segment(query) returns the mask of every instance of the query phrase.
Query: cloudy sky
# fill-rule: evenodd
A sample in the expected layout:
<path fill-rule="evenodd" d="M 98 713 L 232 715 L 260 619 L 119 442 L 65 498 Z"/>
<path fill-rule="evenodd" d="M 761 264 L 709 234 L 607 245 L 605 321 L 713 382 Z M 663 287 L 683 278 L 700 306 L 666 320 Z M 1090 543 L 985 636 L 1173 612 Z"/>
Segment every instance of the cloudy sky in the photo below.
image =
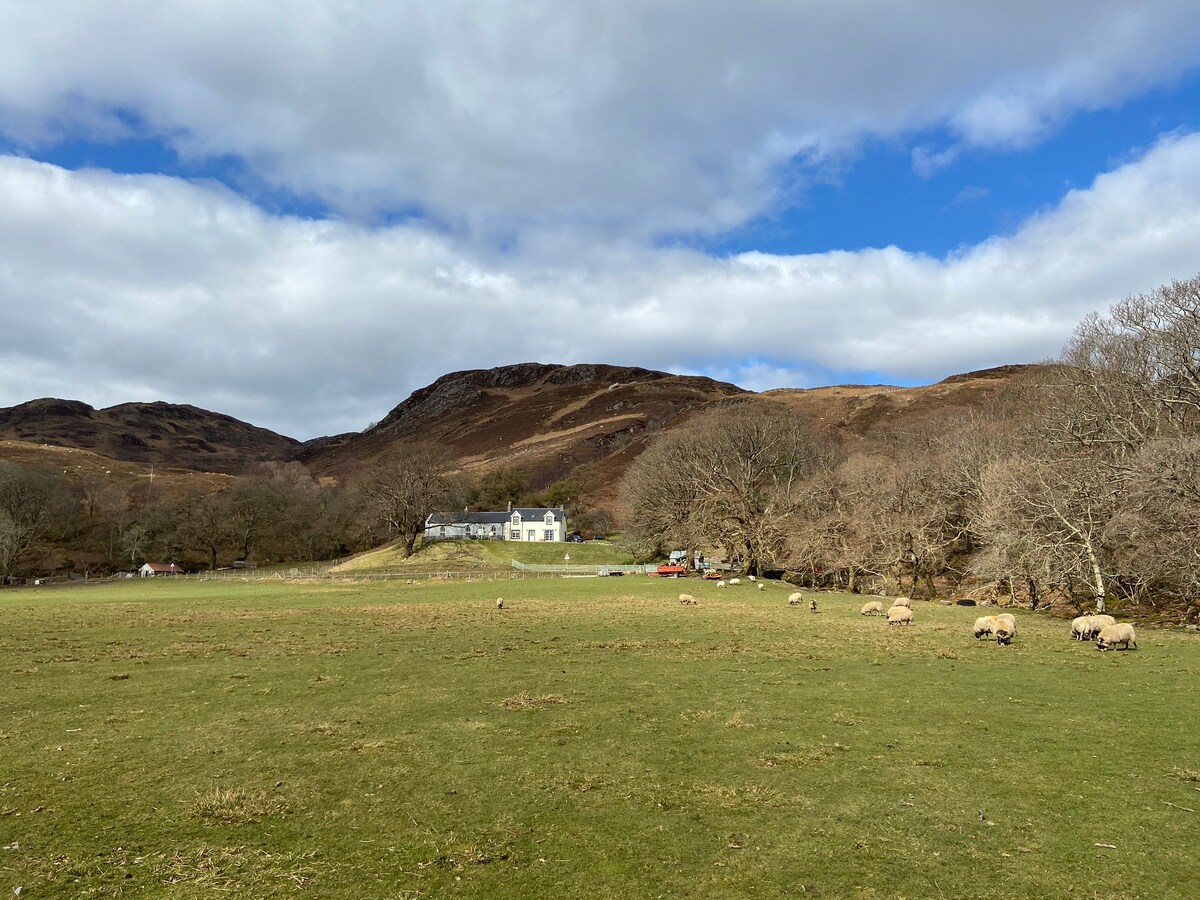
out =
<path fill-rule="evenodd" d="M 850 382 L 926 383 L 965 370 L 1052 357 L 1084 313 L 1200 271 L 1200 5 L 1193 0 L 1009 0 L 1003 3 L 762 0 L 307 0 L 285 5 L 247 0 L 0 0 L 0 407 L 50 395 L 102 405 L 159 399 L 210 408 L 301 439 L 366 427 L 414 390 L 448 371 L 523 362 L 604 362 L 710 375 L 754 389 Z"/>

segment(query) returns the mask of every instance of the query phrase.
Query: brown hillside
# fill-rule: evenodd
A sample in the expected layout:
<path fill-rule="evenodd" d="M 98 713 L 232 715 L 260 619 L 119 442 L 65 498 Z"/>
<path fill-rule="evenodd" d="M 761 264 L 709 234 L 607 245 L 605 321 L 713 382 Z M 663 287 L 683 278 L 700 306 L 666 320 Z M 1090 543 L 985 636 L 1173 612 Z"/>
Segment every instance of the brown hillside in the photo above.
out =
<path fill-rule="evenodd" d="M 932 385 L 909 387 L 878 385 L 847 385 L 805 389 L 777 389 L 764 392 L 757 396 L 784 404 L 803 414 L 821 428 L 830 429 L 842 437 L 852 439 L 883 431 L 919 416 L 931 415 L 958 409 L 963 411 L 981 408 L 1017 379 L 1035 370 L 1037 366 L 1009 365 L 952 376 Z"/>
<path fill-rule="evenodd" d="M 528 363 L 498 368 L 451 373 L 412 394 L 377 425 L 361 434 L 305 449 L 298 457 L 320 474 L 348 472 L 395 445 L 425 440 L 437 442 L 457 454 L 466 472 L 479 472 L 503 466 L 525 470 L 537 486 L 569 475 L 577 466 L 614 459 L 626 448 L 713 401 L 748 394 L 742 388 L 703 377 L 681 376 L 639 368 L 592 365 L 565 366 Z"/>
<path fill-rule="evenodd" d="M 111 459 L 148 464 L 153 463 L 199 471 L 238 474 L 257 461 L 288 459 L 302 446 L 298 441 L 226 416 L 190 406 L 164 403 L 128 403 L 99 410 L 79 401 L 40 399 L 0 410 L 0 438 L 89 450 Z"/>

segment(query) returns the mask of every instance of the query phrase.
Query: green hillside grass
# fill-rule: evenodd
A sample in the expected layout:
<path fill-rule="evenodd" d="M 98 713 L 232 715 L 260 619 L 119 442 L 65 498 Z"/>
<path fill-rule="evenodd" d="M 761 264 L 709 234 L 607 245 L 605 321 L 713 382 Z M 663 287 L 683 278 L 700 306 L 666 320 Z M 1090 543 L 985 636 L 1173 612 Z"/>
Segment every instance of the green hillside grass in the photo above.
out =
<path fill-rule="evenodd" d="M 332 569 L 338 573 L 366 573 L 374 571 L 421 572 L 489 570 L 509 570 L 514 559 L 527 564 L 567 564 L 566 555 L 570 555 L 569 564 L 604 565 L 628 564 L 634 562 L 629 554 L 608 542 L 588 542 L 580 544 L 561 542 L 543 542 L 444 540 L 420 546 L 413 556 L 405 558 L 402 546 L 388 546 L 359 555 Z"/>
<path fill-rule="evenodd" d="M 1189 897 L 1195 895 L 1195 841 L 1200 805 L 1200 640 L 1188 633 L 1142 630 L 1139 651 L 1102 653 L 1068 639 L 1068 623 L 1018 611 L 1018 640 L 1009 648 L 972 639 L 975 610 L 918 603 L 912 628 L 858 616 L 863 597 L 818 594 L 820 612 L 786 606 L 787 586 L 758 591 L 638 576 L 619 579 L 543 579 L 421 583 L 144 581 L 89 588 L 0 591 L 0 893 L 33 897 L 610 898 L 647 897 Z M 680 607 L 679 590 L 696 595 L 698 607 Z"/>

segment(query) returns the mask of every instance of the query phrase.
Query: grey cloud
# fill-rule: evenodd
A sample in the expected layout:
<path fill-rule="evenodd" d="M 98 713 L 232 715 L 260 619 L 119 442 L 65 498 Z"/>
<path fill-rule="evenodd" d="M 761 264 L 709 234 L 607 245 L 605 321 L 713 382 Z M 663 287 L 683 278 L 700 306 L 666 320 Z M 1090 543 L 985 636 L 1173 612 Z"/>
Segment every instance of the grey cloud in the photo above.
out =
<path fill-rule="evenodd" d="M 353 217 L 406 208 L 420 208 L 455 232 L 496 240 L 567 229 L 604 237 L 719 230 L 736 225 L 780 200 L 779 167 L 795 157 L 816 164 L 852 149 L 860 139 L 946 125 L 964 143 L 1023 146 L 1076 110 L 1114 104 L 1197 63 L 1200 7 L 1190 0 L 1068 0 L 1056 3 L 790 4 L 686 0 L 573 3 L 370 2 L 290 5 L 227 0 L 197 4 L 50 0 L 0 7 L 0 129 L 33 146 L 65 134 L 91 133 L 103 138 L 143 127 L 189 155 L 238 155 L 258 176 L 292 191 L 319 196 Z"/>
<path fill-rule="evenodd" d="M 787 257 L 753 253 L 722 260 L 683 250 L 599 245 L 557 266 L 519 256 L 499 261 L 419 225 L 369 229 L 345 223 L 272 217 L 224 190 L 167 178 L 77 171 L 0 156 L 0 333 L 0 406 L 50 394 L 101 405 L 160 398 L 215 409 L 299 438 L 363 428 L 417 388 L 447 371 L 527 361 L 616 363 L 716 374 L 757 387 L 811 385 L 823 372 L 880 373 L 887 378 L 920 381 L 985 366 L 1052 356 L 1083 314 L 1177 277 L 1196 275 L 1195 247 L 1200 244 L 1200 136 L 1165 138 L 1143 157 L 1100 177 L 1017 230 L 940 260 L 891 248 Z"/>

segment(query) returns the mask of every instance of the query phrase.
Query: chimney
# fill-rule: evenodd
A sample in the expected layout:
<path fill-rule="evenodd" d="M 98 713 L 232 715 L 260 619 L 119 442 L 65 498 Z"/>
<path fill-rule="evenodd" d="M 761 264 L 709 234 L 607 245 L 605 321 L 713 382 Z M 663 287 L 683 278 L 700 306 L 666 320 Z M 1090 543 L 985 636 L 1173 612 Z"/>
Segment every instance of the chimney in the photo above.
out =
<path fill-rule="evenodd" d="M 510 500 L 508 503 L 508 512 L 511 513 L 512 509 L 512 503 Z"/>

